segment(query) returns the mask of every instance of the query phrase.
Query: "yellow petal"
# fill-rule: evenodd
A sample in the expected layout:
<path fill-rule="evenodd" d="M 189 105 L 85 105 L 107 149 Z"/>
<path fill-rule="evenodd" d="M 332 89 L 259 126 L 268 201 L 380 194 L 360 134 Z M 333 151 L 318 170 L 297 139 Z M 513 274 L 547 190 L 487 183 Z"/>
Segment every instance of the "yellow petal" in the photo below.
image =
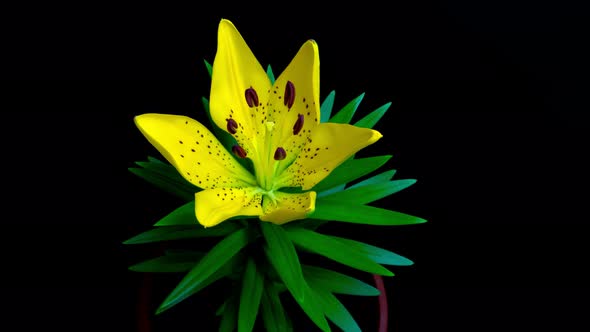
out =
<path fill-rule="evenodd" d="M 236 216 L 257 216 L 262 214 L 262 209 L 261 204 L 262 198 L 259 188 L 249 187 L 247 188 L 220 188 L 204 190 L 195 194 L 195 211 L 197 219 L 204 227 L 211 227 L 216 225 L 223 221 Z"/>
<path fill-rule="evenodd" d="M 312 191 L 308 192 L 294 194 L 290 193 L 274 192 L 274 201 L 265 196 L 263 204 L 264 214 L 259 218 L 263 221 L 267 221 L 277 224 L 283 224 L 294 220 L 303 219 L 315 210 L 316 193 Z"/>
<path fill-rule="evenodd" d="M 344 161 L 361 149 L 375 142 L 383 136 L 380 133 L 371 129 L 356 127 L 348 124 L 326 123 L 322 123 L 317 126 L 312 134 L 311 140 L 305 146 L 293 164 L 283 172 L 277 182 L 285 186 L 300 187 L 304 190 L 308 190 L 327 176 L 330 172 Z"/>
<path fill-rule="evenodd" d="M 213 64 L 210 97 L 210 107 L 212 119 L 219 127 L 233 135 L 237 141 L 254 163 L 255 167 L 258 167 L 259 152 L 265 133 L 264 119 L 267 112 L 268 92 L 270 88 L 270 82 L 267 75 L 238 31 L 230 21 L 224 19 L 219 23 L 218 34 L 218 43 L 217 52 Z M 228 128 L 228 119 L 233 119 L 237 127 L 234 134 Z M 253 92 L 257 97 L 257 101 L 254 105 Z M 247 98 L 247 89 L 251 89 L 249 93 L 250 99 Z"/>
<path fill-rule="evenodd" d="M 286 157 L 280 164 L 277 173 L 279 173 L 295 159 L 300 150 L 309 138 L 315 126 L 319 123 L 320 113 L 319 90 L 319 58 L 318 47 L 314 40 L 308 40 L 300 49 L 291 62 L 276 80 L 271 90 L 269 101 L 269 115 L 268 120 L 275 123 L 272 135 L 271 153 L 272 157 L 277 148 L 281 147 L 286 151 Z M 294 131 L 296 124 L 301 126 Z"/>
<path fill-rule="evenodd" d="M 196 120 L 184 116 L 150 113 L 136 116 L 134 120 L 138 128 L 148 140 L 179 172 L 187 180 L 198 187 L 207 189 L 219 187 L 242 187 L 255 184 L 255 180 L 251 173 L 241 166 L 208 129 Z"/>

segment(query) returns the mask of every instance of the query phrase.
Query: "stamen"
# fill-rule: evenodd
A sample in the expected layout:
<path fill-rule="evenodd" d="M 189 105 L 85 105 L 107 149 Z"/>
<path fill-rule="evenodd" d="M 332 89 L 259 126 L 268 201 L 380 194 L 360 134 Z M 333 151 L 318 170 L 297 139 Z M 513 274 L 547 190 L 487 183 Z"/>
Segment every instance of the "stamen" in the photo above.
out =
<path fill-rule="evenodd" d="M 304 122 L 304 115 L 302 114 L 298 114 L 298 117 L 293 127 L 293 135 L 298 135 L 302 128 L 303 128 Z"/>
<path fill-rule="evenodd" d="M 286 157 L 286 152 L 282 147 L 278 147 L 275 152 L 274 155 L 274 159 L 277 160 L 284 160 Z"/>
<path fill-rule="evenodd" d="M 258 96 L 254 88 L 251 87 L 245 90 L 245 96 L 247 103 L 249 106 L 250 107 L 254 107 L 254 106 L 258 107 L 259 105 L 259 101 Z"/>
<path fill-rule="evenodd" d="M 295 89 L 294 85 L 291 81 L 287 81 L 285 88 L 284 101 L 284 105 L 288 106 L 289 110 L 293 105 L 295 100 Z"/>
<path fill-rule="evenodd" d="M 237 156 L 240 158 L 246 158 L 247 154 L 245 150 L 240 146 L 238 145 L 234 145 L 232 148 L 232 152 Z"/>
<path fill-rule="evenodd" d="M 227 120 L 226 118 L 227 124 L 227 129 L 229 133 L 233 135 L 234 134 L 237 132 L 238 126 L 237 122 L 232 118 L 228 118 Z"/>

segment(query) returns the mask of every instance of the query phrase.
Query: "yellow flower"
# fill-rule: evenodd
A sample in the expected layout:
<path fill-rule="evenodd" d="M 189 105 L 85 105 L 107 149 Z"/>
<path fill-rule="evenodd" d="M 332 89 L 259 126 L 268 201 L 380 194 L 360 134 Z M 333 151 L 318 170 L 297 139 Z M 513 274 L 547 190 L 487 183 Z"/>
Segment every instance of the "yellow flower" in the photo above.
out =
<path fill-rule="evenodd" d="M 215 123 L 234 137 L 237 143 L 230 154 L 205 126 L 195 120 L 184 116 L 161 114 L 145 114 L 135 117 L 135 122 L 140 131 L 179 172 L 186 180 L 203 189 L 195 194 L 196 219 L 205 227 L 210 227 L 234 216 L 258 216 L 261 220 L 280 224 L 307 217 L 315 210 L 316 193 L 310 190 L 335 168 L 359 150 L 377 141 L 382 136 L 379 132 L 346 124 L 320 123 L 319 82 L 319 58 L 317 44 L 312 40 L 305 42 L 291 62 L 273 84 L 234 25 L 223 18 L 218 27 L 218 49 L 213 63 L 210 99 L 210 114 Z M 235 158 L 249 158 L 252 162 L 255 174 L 251 174 Z M 300 187 L 302 192 L 290 193 L 281 191 L 281 188 Z"/>

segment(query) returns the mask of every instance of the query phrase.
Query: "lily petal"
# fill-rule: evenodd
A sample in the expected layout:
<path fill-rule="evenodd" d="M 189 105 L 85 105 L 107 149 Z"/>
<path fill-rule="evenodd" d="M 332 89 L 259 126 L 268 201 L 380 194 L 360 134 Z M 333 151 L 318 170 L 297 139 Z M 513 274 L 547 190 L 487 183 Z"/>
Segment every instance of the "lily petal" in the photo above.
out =
<path fill-rule="evenodd" d="M 310 141 L 305 146 L 292 165 L 287 168 L 281 175 L 277 182 L 283 186 L 292 187 L 300 187 L 304 190 L 309 190 L 328 175 L 335 168 L 358 151 L 367 146 L 379 140 L 382 136 L 379 132 L 371 129 L 357 127 L 347 124 L 325 123 L 321 123 L 315 129 L 312 134 Z"/>
<path fill-rule="evenodd" d="M 315 41 L 307 40 L 287 67 L 276 80 L 272 88 L 269 99 L 269 107 L 268 121 L 274 122 L 274 129 L 272 133 L 272 149 L 269 153 L 274 153 L 277 148 L 284 148 L 287 157 L 281 161 L 281 167 L 277 170 L 278 174 L 295 159 L 301 149 L 309 139 L 314 128 L 319 123 L 320 113 L 319 90 L 319 58 L 318 47 Z"/>
<path fill-rule="evenodd" d="M 259 217 L 263 221 L 268 221 L 280 225 L 295 220 L 306 218 L 306 216 L 315 211 L 316 192 L 310 190 L 309 192 L 293 194 L 294 193 L 273 192 L 274 200 L 264 199 L 263 206 L 264 214 Z"/>
<path fill-rule="evenodd" d="M 267 97 L 271 84 L 266 73 L 236 28 L 230 21 L 222 19 L 218 28 L 218 46 L 213 65 L 210 98 L 210 108 L 212 118 L 216 125 L 234 136 L 238 143 L 252 160 L 257 169 L 259 166 L 259 150 L 263 142 L 265 133 L 264 118 L 268 111 L 267 104 Z"/>
<path fill-rule="evenodd" d="M 248 187 L 246 188 L 217 188 L 204 190 L 195 194 L 195 211 L 197 219 L 202 226 L 207 227 L 211 227 L 216 225 L 223 221 L 236 216 L 257 216 L 263 213 L 261 204 L 262 198 L 259 188 Z"/>
<path fill-rule="evenodd" d="M 179 172 L 185 179 L 198 187 L 205 189 L 211 189 L 219 187 L 242 187 L 256 184 L 255 178 L 241 165 L 234 158 L 205 126 L 195 120 L 185 116 L 149 113 L 137 116 L 134 120 L 137 127 L 148 140 Z"/>

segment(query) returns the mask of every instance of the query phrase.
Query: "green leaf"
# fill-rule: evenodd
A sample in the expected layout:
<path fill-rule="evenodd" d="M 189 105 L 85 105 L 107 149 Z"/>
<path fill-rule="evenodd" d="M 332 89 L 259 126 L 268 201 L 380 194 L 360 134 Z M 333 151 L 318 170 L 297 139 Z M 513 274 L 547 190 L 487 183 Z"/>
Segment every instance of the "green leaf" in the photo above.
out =
<path fill-rule="evenodd" d="M 181 206 L 170 213 L 158 221 L 154 226 L 167 226 L 190 225 L 199 225 L 198 221 L 195 214 L 195 202 L 194 200 Z"/>
<path fill-rule="evenodd" d="M 331 188 L 317 193 L 317 198 L 319 198 L 327 196 L 340 192 L 344 190 L 346 186 L 346 184 L 341 184 Z"/>
<path fill-rule="evenodd" d="M 264 279 L 262 273 L 258 269 L 252 257 L 248 257 L 244 274 L 242 286 L 238 316 L 238 332 L 245 332 L 253 330 L 258 312 L 262 294 L 264 283 Z"/>
<path fill-rule="evenodd" d="M 365 94 L 366 93 L 359 94 L 359 96 L 352 100 L 346 105 L 336 114 L 328 122 L 337 123 L 341 123 L 346 124 L 350 123 L 350 122 L 362 100 Z"/>
<path fill-rule="evenodd" d="M 235 330 L 237 324 L 238 300 L 236 295 L 232 295 L 225 301 L 222 307 L 220 327 L 219 328 L 219 332 L 231 332 Z"/>
<path fill-rule="evenodd" d="M 396 171 L 397 170 L 394 169 L 387 171 L 384 172 L 369 178 L 348 187 L 348 189 L 351 189 L 360 187 L 368 185 L 380 183 L 385 182 L 391 180 L 396 172 Z"/>
<path fill-rule="evenodd" d="M 362 252 L 367 255 L 370 259 L 377 263 L 386 265 L 401 266 L 408 266 L 413 265 L 413 262 L 409 259 L 385 249 L 354 240 L 349 239 L 335 236 L 330 236 L 333 238 L 344 243 L 346 245 L 356 249 Z"/>
<path fill-rule="evenodd" d="M 340 202 L 322 199 L 316 200 L 316 208 L 313 214 L 309 216 L 310 218 L 337 221 L 347 222 L 359 224 L 375 225 L 392 226 L 418 224 L 426 222 L 424 219 L 398 212 L 370 206 L 345 204 Z"/>
<path fill-rule="evenodd" d="M 345 245 L 344 243 L 333 238 L 307 229 L 301 228 L 287 227 L 286 230 L 289 238 L 298 246 L 310 251 L 354 268 L 371 273 L 388 276 L 393 276 L 393 273 L 382 266 L 374 262 L 366 256 L 363 252 Z"/>
<path fill-rule="evenodd" d="M 165 255 L 139 263 L 129 267 L 129 270 L 137 272 L 184 272 L 189 270 L 194 267 L 205 254 L 201 252 L 191 252 L 175 253 L 167 253 Z"/>
<path fill-rule="evenodd" d="M 130 172 L 145 180 L 158 188 L 176 196 L 186 201 L 193 200 L 196 190 L 188 190 L 186 187 L 176 184 L 168 178 L 162 176 L 152 171 L 147 169 L 137 168 L 127 168 Z"/>
<path fill-rule="evenodd" d="M 267 331 L 282 331 L 289 332 L 293 331 L 292 325 L 280 300 L 279 294 L 273 286 L 267 283 L 264 289 L 261 301 L 261 311 L 264 324 Z"/>
<path fill-rule="evenodd" d="M 391 155 L 383 155 L 385 156 L 380 156 L 356 159 L 349 159 L 336 168 L 324 179 L 315 186 L 312 190 L 319 192 L 347 183 L 365 175 L 377 169 L 387 162 L 391 157 Z"/>
<path fill-rule="evenodd" d="M 123 244 L 139 244 L 156 242 L 207 237 L 214 237 L 225 236 L 232 233 L 241 228 L 237 223 L 225 222 L 213 227 L 205 228 L 199 224 L 195 225 L 164 226 L 152 229 L 137 235 L 123 242 Z"/>
<path fill-rule="evenodd" d="M 360 205 L 370 203 L 398 192 L 410 186 L 417 181 L 413 179 L 406 179 L 402 180 L 398 180 L 379 183 L 367 185 L 355 188 L 350 188 L 343 191 L 331 193 L 328 195 L 324 195 L 320 196 L 322 200 L 328 200 L 337 201 L 343 203 L 351 203 Z"/>
<path fill-rule="evenodd" d="M 360 328 L 350 313 L 340 301 L 331 293 L 321 288 L 313 288 L 313 283 L 311 286 L 316 295 L 316 298 L 326 315 L 333 323 L 344 331 L 351 332 L 361 332 Z"/>
<path fill-rule="evenodd" d="M 302 265 L 304 277 L 309 284 L 315 289 L 324 289 L 329 292 L 342 294 L 362 296 L 377 296 L 381 294 L 378 289 L 364 282 L 357 279 L 338 272 L 318 267 L 307 265 Z"/>
<path fill-rule="evenodd" d="M 370 113 L 355 123 L 354 125 L 358 127 L 367 128 L 373 128 L 375 124 L 379 121 L 389 108 L 390 107 L 392 103 L 388 102 Z"/>
<path fill-rule="evenodd" d="M 204 59 L 204 63 L 205 65 L 210 78 L 212 78 L 212 66 L 208 61 Z"/>
<path fill-rule="evenodd" d="M 268 246 L 267 255 L 272 265 L 286 286 L 298 302 L 304 302 L 304 289 L 305 285 L 298 256 L 294 246 L 283 227 L 269 222 L 260 222 L 261 229 Z M 275 257 L 281 257 L 277 260 L 270 260 Z"/>
<path fill-rule="evenodd" d="M 329 94 L 324 100 L 320 107 L 320 121 L 321 123 L 328 122 L 330 118 L 332 111 L 335 98 L 335 90 L 332 90 Z"/>
<path fill-rule="evenodd" d="M 273 83 L 274 85 L 275 79 L 275 77 L 271 67 L 270 64 L 267 66 L 267 70 L 266 72 L 272 86 Z"/>
<path fill-rule="evenodd" d="M 256 237 L 248 228 L 243 228 L 226 237 L 214 246 L 199 262 L 191 271 L 189 271 L 176 287 L 166 298 L 157 310 L 157 314 L 161 313 L 166 310 L 177 304 L 191 295 L 194 294 L 194 290 L 199 287 L 211 276 L 251 241 Z"/>

